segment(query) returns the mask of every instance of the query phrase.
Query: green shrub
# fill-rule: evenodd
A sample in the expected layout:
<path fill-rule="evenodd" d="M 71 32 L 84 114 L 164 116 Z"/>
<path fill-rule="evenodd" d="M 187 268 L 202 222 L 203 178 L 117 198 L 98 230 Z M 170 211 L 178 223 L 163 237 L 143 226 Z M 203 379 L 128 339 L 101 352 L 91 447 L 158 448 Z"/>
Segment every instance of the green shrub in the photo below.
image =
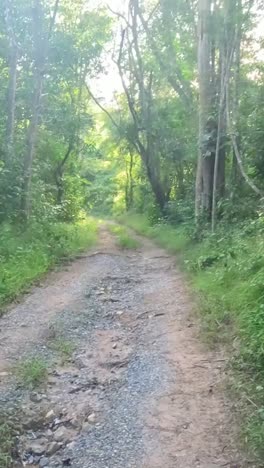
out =
<path fill-rule="evenodd" d="M 10 224 L 3 224 L 0 228 L 0 260 L 1 264 L 0 277 L 0 305 L 13 298 L 25 288 L 29 286 L 34 280 L 44 273 L 60 259 L 76 253 L 92 245 L 96 242 L 97 232 L 97 221 L 91 218 L 88 218 L 73 224 L 67 223 L 41 223 L 33 222 L 25 228 Z"/>
<path fill-rule="evenodd" d="M 39 358 L 31 358 L 33 359 L 28 359 L 22 362 L 17 366 L 16 371 L 16 375 L 21 385 L 31 388 L 36 387 L 45 382 L 48 373 L 47 364 L 43 359 Z"/>
<path fill-rule="evenodd" d="M 63 338 L 58 338 L 54 340 L 49 344 L 50 348 L 57 352 L 60 356 L 63 362 L 69 360 L 71 357 L 76 347 L 74 343 Z"/>
<path fill-rule="evenodd" d="M 5 417 L 1 417 L 0 420 L 0 467 L 3 468 L 11 468 L 12 466 L 12 451 L 14 443 L 14 435 L 12 430 L 8 423 L 5 421 Z"/>

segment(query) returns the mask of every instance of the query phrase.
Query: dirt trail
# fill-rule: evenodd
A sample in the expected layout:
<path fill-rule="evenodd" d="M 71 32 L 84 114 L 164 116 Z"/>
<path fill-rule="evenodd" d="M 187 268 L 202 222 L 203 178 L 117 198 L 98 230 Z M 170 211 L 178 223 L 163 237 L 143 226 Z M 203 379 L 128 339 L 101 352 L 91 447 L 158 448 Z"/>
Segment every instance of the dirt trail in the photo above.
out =
<path fill-rule="evenodd" d="M 90 468 L 199 468 L 224 467 L 235 468 L 252 466 L 241 458 L 234 445 L 230 409 L 221 387 L 224 376 L 224 361 L 221 355 L 205 351 L 199 341 L 197 330 L 191 313 L 192 305 L 181 274 L 176 270 L 174 258 L 148 241 L 141 239 L 141 247 L 135 251 L 120 251 L 111 235 L 103 228 L 97 251 L 90 252 L 61 271 L 51 273 L 41 286 L 36 288 L 17 305 L 12 306 L 0 322 L 0 402 L 7 413 L 18 412 L 23 428 L 17 443 L 17 460 L 13 466 L 19 467 L 26 466 Z M 50 371 L 47 379 L 41 388 L 33 391 L 17 384 L 12 368 L 19 359 L 23 362 L 28 356 L 37 356 L 49 362 Z M 59 340 L 74 343 L 76 347 L 72 355 L 63 361 L 53 345 Z"/>

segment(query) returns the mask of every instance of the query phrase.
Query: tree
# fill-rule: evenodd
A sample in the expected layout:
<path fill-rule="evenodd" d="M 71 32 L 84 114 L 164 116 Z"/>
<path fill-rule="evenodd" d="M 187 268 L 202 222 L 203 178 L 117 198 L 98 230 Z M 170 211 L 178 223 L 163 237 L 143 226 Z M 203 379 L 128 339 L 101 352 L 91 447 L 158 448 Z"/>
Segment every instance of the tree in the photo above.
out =
<path fill-rule="evenodd" d="M 24 165 L 22 179 L 21 202 L 21 209 L 22 215 L 26 220 L 30 214 L 30 190 L 32 175 L 32 166 L 35 155 L 37 132 L 40 113 L 41 98 L 45 73 L 46 62 L 49 44 L 55 23 L 59 2 L 59 0 L 55 0 L 53 12 L 50 21 L 47 34 L 44 33 L 44 12 L 40 0 L 34 0 L 33 15 L 34 47 L 35 51 L 34 56 L 34 82 L 35 86 L 33 99 L 32 114 L 28 130 L 27 143 L 27 147 L 24 159 Z"/>

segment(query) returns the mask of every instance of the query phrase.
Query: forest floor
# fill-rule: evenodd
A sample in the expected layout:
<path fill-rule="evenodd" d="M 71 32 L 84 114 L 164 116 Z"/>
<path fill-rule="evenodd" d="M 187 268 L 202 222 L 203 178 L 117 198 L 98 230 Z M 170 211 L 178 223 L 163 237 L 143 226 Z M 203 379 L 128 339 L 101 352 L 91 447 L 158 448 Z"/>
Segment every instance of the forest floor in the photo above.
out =
<path fill-rule="evenodd" d="M 127 250 L 118 247 L 115 237 L 106 226 L 102 226 L 97 247 L 49 275 L 40 286 L 34 288 L 16 304 L 11 305 L 0 321 L 0 397 L 2 428 L 15 427 L 16 445 L 14 452 L 15 461 L 11 463 L 5 457 L 8 429 L 2 431 L 0 446 L 0 468 L 27 466 L 89 468 L 214 468 L 221 467 L 238 468 L 252 466 L 237 449 L 236 434 L 231 405 L 224 390 L 226 360 L 222 352 L 208 351 L 199 339 L 199 327 L 193 309 L 193 303 L 184 278 L 175 265 L 175 257 L 171 256 L 148 240 L 135 236 L 140 244 L 139 248 Z"/>

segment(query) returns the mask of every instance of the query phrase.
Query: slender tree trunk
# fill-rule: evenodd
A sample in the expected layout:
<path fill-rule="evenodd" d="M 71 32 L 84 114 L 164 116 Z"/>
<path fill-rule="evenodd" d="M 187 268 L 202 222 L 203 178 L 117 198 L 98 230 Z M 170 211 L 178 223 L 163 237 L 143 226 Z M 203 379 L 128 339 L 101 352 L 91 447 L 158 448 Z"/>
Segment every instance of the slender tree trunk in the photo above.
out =
<path fill-rule="evenodd" d="M 210 55 L 211 50 L 210 35 L 210 14 L 211 0 L 199 0 L 199 16 L 198 39 L 198 66 L 199 88 L 199 152 L 197 168 L 196 187 L 196 214 L 198 217 L 202 210 L 210 214 L 212 203 L 213 175 L 214 163 L 210 148 L 208 150 L 208 143 L 210 136 L 210 114 L 212 106 L 211 74 Z"/>
<path fill-rule="evenodd" d="M 241 0 L 237 0 L 236 11 L 238 19 L 238 23 L 237 27 L 238 29 L 237 34 L 237 38 L 234 56 L 235 65 L 234 88 L 234 96 L 233 113 L 235 125 L 237 132 L 239 128 L 239 98 L 240 76 L 241 47 L 241 39 L 242 33 L 241 26 L 242 8 L 242 4 Z M 238 165 L 237 158 L 233 149 L 232 167 L 231 172 L 231 181 L 232 187 L 235 187 L 238 182 L 242 184 L 243 180 Z M 237 133 L 235 137 L 236 139 L 236 145 L 240 153 L 240 135 Z"/>
<path fill-rule="evenodd" d="M 219 101 L 217 110 L 218 112 L 218 119 L 217 130 L 216 145 L 214 166 L 213 181 L 213 188 L 212 211 L 211 221 L 212 223 L 212 230 L 214 233 L 217 219 L 217 205 L 218 199 L 220 195 L 220 185 L 223 186 L 224 180 L 224 169 L 225 165 L 224 163 L 225 153 L 224 148 L 221 148 L 221 144 L 223 144 L 223 119 L 225 98 L 226 80 L 227 69 L 226 68 L 226 57 L 224 57 L 224 53 L 222 53 L 221 62 L 220 60 Z M 220 164 L 221 166 L 221 172 L 220 169 Z"/>
<path fill-rule="evenodd" d="M 17 77 L 18 48 L 14 31 L 11 18 L 12 12 L 11 13 L 12 3 L 8 0 L 6 0 L 5 5 L 5 20 L 9 42 L 9 46 L 10 50 L 9 55 L 9 76 L 8 81 L 7 104 L 7 111 L 6 134 L 6 144 L 5 159 L 7 164 L 9 164 L 13 158 L 14 154 L 14 138 L 15 116 L 16 99 Z"/>
<path fill-rule="evenodd" d="M 15 116 L 16 98 L 17 76 L 17 63 L 18 53 L 17 48 L 14 44 L 10 53 L 9 72 L 8 96 L 7 101 L 7 115 L 6 136 L 6 140 L 7 146 L 6 151 L 7 157 L 6 159 L 8 164 L 13 159 L 14 153 L 14 138 Z"/>
<path fill-rule="evenodd" d="M 36 70 L 35 75 L 35 89 L 33 107 L 33 113 L 28 132 L 27 151 L 24 159 L 23 176 L 22 190 L 21 199 L 21 210 L 23 218 L 27 219 L 29 217 L 31 206 L 30 194 L 32 175 L 32 167 L 33 161 L 35 154 L 37 135 L 37 131 L 40 112 L 40 104 L 42 91 L 43 81 L 43 76 L 41 70 Z"/>
<path fill-rule="evenodd" d="M 180 199 L 184 199 L 186 191 L 185 187 L 184 178 L 184 174 L 183 163 L 180 161 L 176 166 L 176 170 L 178 186 L 178 195 Z"/>
<path fill-rule="evenodd" d="M 141 158 L 145 166 L 147 175 L 157 204 L 163 213 L 170 191 L 169 189 L 166 193 L 165 187 L 161 178 L 159 168 L 160 162 L 153 141 L 153 135 L 152 90 L 153 74 L 152 72 L 147 76 L 141 54 L 138 37 L 138 23 L 139 5 L 138 0 L 131 0 L 129 3 L 129 13 L 131 21 L 130 27 L 126 30 L 122 30 L 121 40 L 117 64 L 121 80 L 126 97 L 130 113 L 133 120 L 135 131 L 135 136 L 131 141 Z M 135 104 L 135 97 L 126 82 L 122 61 L 124 44 L 127 39 L 128 43 L 128 57 L 131 74 L 135 80 L 138 92 L 138 102 Z M 132 36 L 130 41 L 130 32 Z"/>
<path fill-rule="evenodd" d="M 40 114 L 41 99 L 45 70 L 45 65 L 48 48 L 48 43 L 54 26 L 58 8 L 59 0 L 55 0 L 54 8 L 47 37 L 44 37 L 43 24 L 43 14 L 41 2 L 40 0 L 34 0 L 33 20 L 35 55 L 34 72 L 34 81 L 35 85 L 32 112 L 32 116 L 28 130 L 27 151 L 24 158 L 23 177 L 21 197 L 21 214 L 24 219 L 28 219 L 30 214 L 31 204 L 30 194 L 31 190 L 32 170 L 33 161 L 35 156 L 38 126 Z"/>
<path fill-rule="evenodd" d="M 65 165 L 67 162 L 74 148 L 74 139 L 75 141 L 74 135 L 72 135 L 69 141 L 67 150 L 62 160 L 58 166 L 55 172 L 55 178 L 57 189 L 57 197 L 56 202 L 57 200 L 57 205 L 61 205 L 63 200 L 64 189 L 63 184 L 63 178 Z"/>
<path fill-rule="evenodd" d="M 129 154 L 129 160 L 126 164 L 126 210 L 129 211 L 133 206 L 133 191 L 134 187 L 133 178 L 133 174 L 134 156 L 132 151 L 130 149 Z"/>
<path fill-rule="evenodd" d="M 156 202 L 160 209 L 162 214 L 164 212 L 166 204 L 168 201 L 168 196 L 165 191 L 158 171 L 150 157 L 146 157 L 145 156 L 144 161 L 146 167 L 148 179 L 150 183 Z"/>

